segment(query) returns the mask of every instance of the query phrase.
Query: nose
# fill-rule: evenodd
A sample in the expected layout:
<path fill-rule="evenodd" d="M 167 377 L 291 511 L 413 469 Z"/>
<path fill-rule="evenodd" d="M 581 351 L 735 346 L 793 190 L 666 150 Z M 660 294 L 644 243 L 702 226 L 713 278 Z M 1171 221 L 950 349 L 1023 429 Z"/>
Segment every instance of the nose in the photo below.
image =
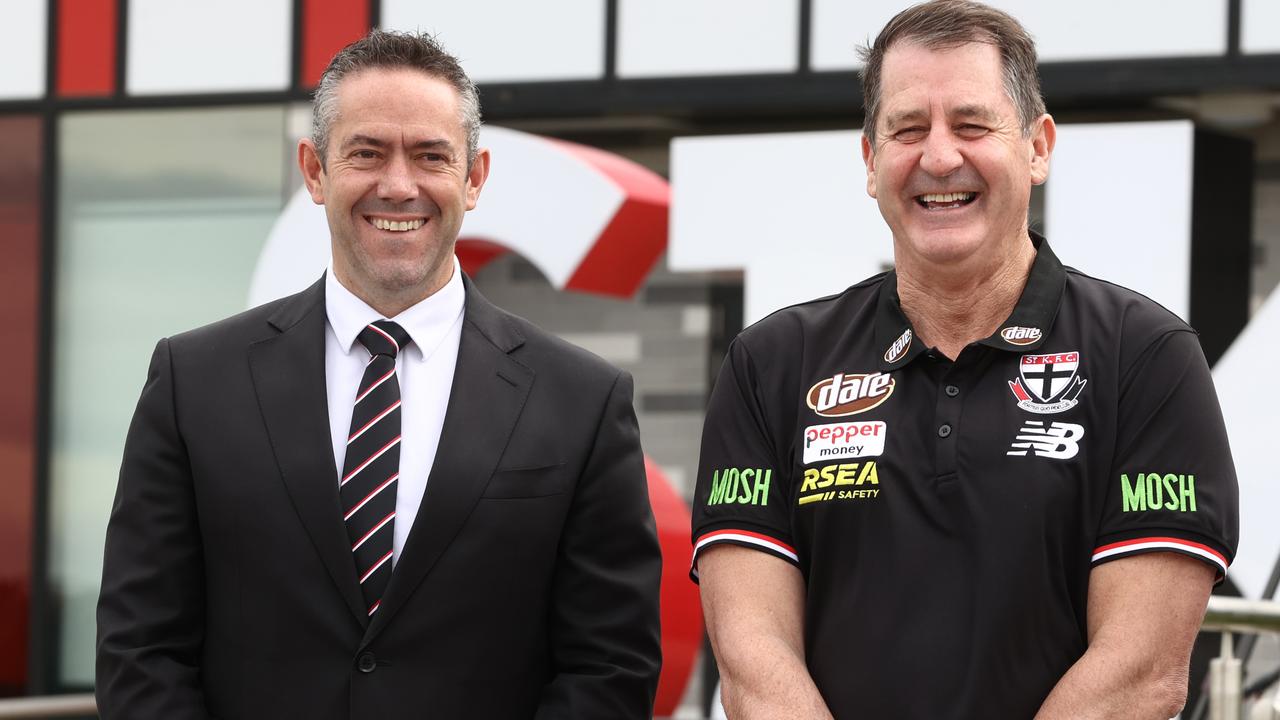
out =
<path fill-rule="evenodd" d="M 413 168 L 408 158 L 403 155 L 397 154 L 390 158 L 384 167 L 384 171 L 380 179 L 378 190 L 380 199 L 395 202 L 402 202 L 415 199 L 418 195 L 418 188 L 414 178 Z"/>
<path fill-rule="evenodd" d="M 948 176 L 960 168 L 965 162 L 959 146 L 960 139 L 955 136 L 948 127 L 933 127 L 925 139 L 920 162 L 921 168 L 934 177 L 944 177 Z"/>

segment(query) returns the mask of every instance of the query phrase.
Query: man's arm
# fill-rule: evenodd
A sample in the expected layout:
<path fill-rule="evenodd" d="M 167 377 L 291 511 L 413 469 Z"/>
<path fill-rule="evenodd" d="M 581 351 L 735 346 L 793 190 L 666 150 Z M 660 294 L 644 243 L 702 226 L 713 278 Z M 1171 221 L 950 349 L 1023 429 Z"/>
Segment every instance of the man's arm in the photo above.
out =
<path fill-rule="evenodd" d="M 831 714 L 807 670 L 803 648 L 804 589 L 802 576 L 796 567 L 776 557 L 755 550 L 728 544 L 708 546 L 697 558 L 704 616 L 721 675 L 722 701 L 728 717 L 737 720 L 766 720 L 778 718 L 832 719 Z"/>
<path fill-rule="evenodd" d="M 170 351 L 167 341 L 160 341 L 153 356 L 146 382 L 127 437 L 116 496 L 107 530 L 102 584 L 97 613 L 98 628 L 96 695 L 101 719 L 190 720 L 207 718 L 200 681 L 199 658 L 204 635 L 204 599 L 203 559 L 188 456 L 176 424 Z"/>
<path fill-rule="evenodd" d="M 1162 552 L 1132 556 L 1100 565 L 1091 570 L 1088 597 L 1088 650 L 1059 681 L 1035 717 L 1039 720 L 1113 718 L 1172 718 L 1180 712 L 1186 697 L 1191 649 L 1202 620 L 1215 576 L 1215 569 L 1204 562 L 1181 554 Z"/>
<path fill-rule="evenodd" d="M 550 638 L 554 676 L 543 692 L 535 720 L 575 720 L 579 718 L 607 718 L 619 720 L 647 720 L 651 719 L 661 660 L 659 621 L 660 550 L 650 503 L 638 428 L 632 404 L 632 380 L 627 373 L 618 374 L 598 424 L 598 432 L 575 493 L 564 528 L 552 588 Z"/>

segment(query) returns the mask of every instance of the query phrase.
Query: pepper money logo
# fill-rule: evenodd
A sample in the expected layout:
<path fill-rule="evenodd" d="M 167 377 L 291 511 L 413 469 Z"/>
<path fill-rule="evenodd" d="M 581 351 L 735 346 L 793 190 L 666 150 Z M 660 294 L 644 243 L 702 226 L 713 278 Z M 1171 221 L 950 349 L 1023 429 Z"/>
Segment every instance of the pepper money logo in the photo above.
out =
<path fill-rule="evenodd" d="M 823 460 L 829 460 L 877 456 L 883 454 L 887 432 L 887 424 L 882 421 L 868 421 L 864 422 L 849 422 L 810 426 L 805 429 L 804 436 L 803 463 L 807 464 Z"/>
<path fill-rule="evenodd" d="M 892 393 L 896 384 L 894 378 L 888 374 L 878 372 L 867 374 L 850 374 L 838 373 L 813 385 L 808 392 L 806 397 L 807 405 L 822 417 L 841 417 L 865 412 L 882 404 Z"/>
<path fill-rule="evenodd" d="M 1020 377 L 1009 382 L 1010 389 L 1016 399 L 1019 408 L 1039 414 L 1059 413 L 1078 405 L 1078 398 L 1087 381 L 1076 374 L 1082 357 L 1078 351 L 1063 353 L 1023 355 L 1019 364 Z"/>

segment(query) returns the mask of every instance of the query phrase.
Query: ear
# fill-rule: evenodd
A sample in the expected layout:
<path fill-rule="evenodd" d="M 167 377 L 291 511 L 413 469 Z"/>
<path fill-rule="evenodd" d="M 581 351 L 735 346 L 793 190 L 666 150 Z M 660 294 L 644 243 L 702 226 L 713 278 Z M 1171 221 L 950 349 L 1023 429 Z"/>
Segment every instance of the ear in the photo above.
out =
<path fill-rule="evenodd" d="M 467 201 L 466 210 L 475 209 L 483 186 L 489 173 L 490 163 L 490 151 L 486 148 L 482 148 L 478 152 L 470 167 L 467 177 Z"/>
<path fill-rule="evenodd" d="M 315 204 L 324 205 L 324 182 L 325 171 L 316 146 L 310 138 L 304 138 L 299 141 L 298 150 L 298 162 L 304 182 Z"/>
<path fill-rule="evenodd" d="M 1032 183 L 1036 185 L 1043 184 L 1048 178 L 1050 158 L 1056 142 L 1056 126 L 1051 115 L 1045 114 L 1038 119 L 1032 133 L 1031 141 L 1032 153 L 1030 170 Z"/>
<path fill-rule="evenodd" d="M 870 197 L 877 198 L 875 167 L 875 162 L 874 149 L 865 133 L 861 136 L 861 146 L 863 159 L 866 167 L 867 177 L 867 192 Z"/>

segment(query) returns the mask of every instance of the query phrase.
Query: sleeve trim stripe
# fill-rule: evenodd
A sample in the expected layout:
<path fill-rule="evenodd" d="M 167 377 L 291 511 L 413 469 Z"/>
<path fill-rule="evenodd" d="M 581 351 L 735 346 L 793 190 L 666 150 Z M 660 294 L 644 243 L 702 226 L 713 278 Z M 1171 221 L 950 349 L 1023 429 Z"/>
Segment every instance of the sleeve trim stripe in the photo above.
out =
<path fill-rule="evenodd" d="M 1092 562 L 1134 552 L 1160 549 L 1181 551 L 1199 556 L 1218 566 L 1224 574 L 1227 570 L 1228 562 L 1222 554 L 1207 545 L 1179 538 L 1169 537 L 1150 537 L 1133 539 L 1109 544 L 1095 549 L 1092 558 Z"/>
<path fill-rule="evenodd" d="M 698 580 L 697 565 L 697 555 L 704 547 L 721 542 L 737 542 L 751 544 L 787 558 L 794 563 L 799 564 L 798 556 L 792 547 L 766 535 L 746 530 L 727 529 L 710 532 L 698 538 L 695 543 L 691 563 L 690 575 L 696 581 Z"/>

